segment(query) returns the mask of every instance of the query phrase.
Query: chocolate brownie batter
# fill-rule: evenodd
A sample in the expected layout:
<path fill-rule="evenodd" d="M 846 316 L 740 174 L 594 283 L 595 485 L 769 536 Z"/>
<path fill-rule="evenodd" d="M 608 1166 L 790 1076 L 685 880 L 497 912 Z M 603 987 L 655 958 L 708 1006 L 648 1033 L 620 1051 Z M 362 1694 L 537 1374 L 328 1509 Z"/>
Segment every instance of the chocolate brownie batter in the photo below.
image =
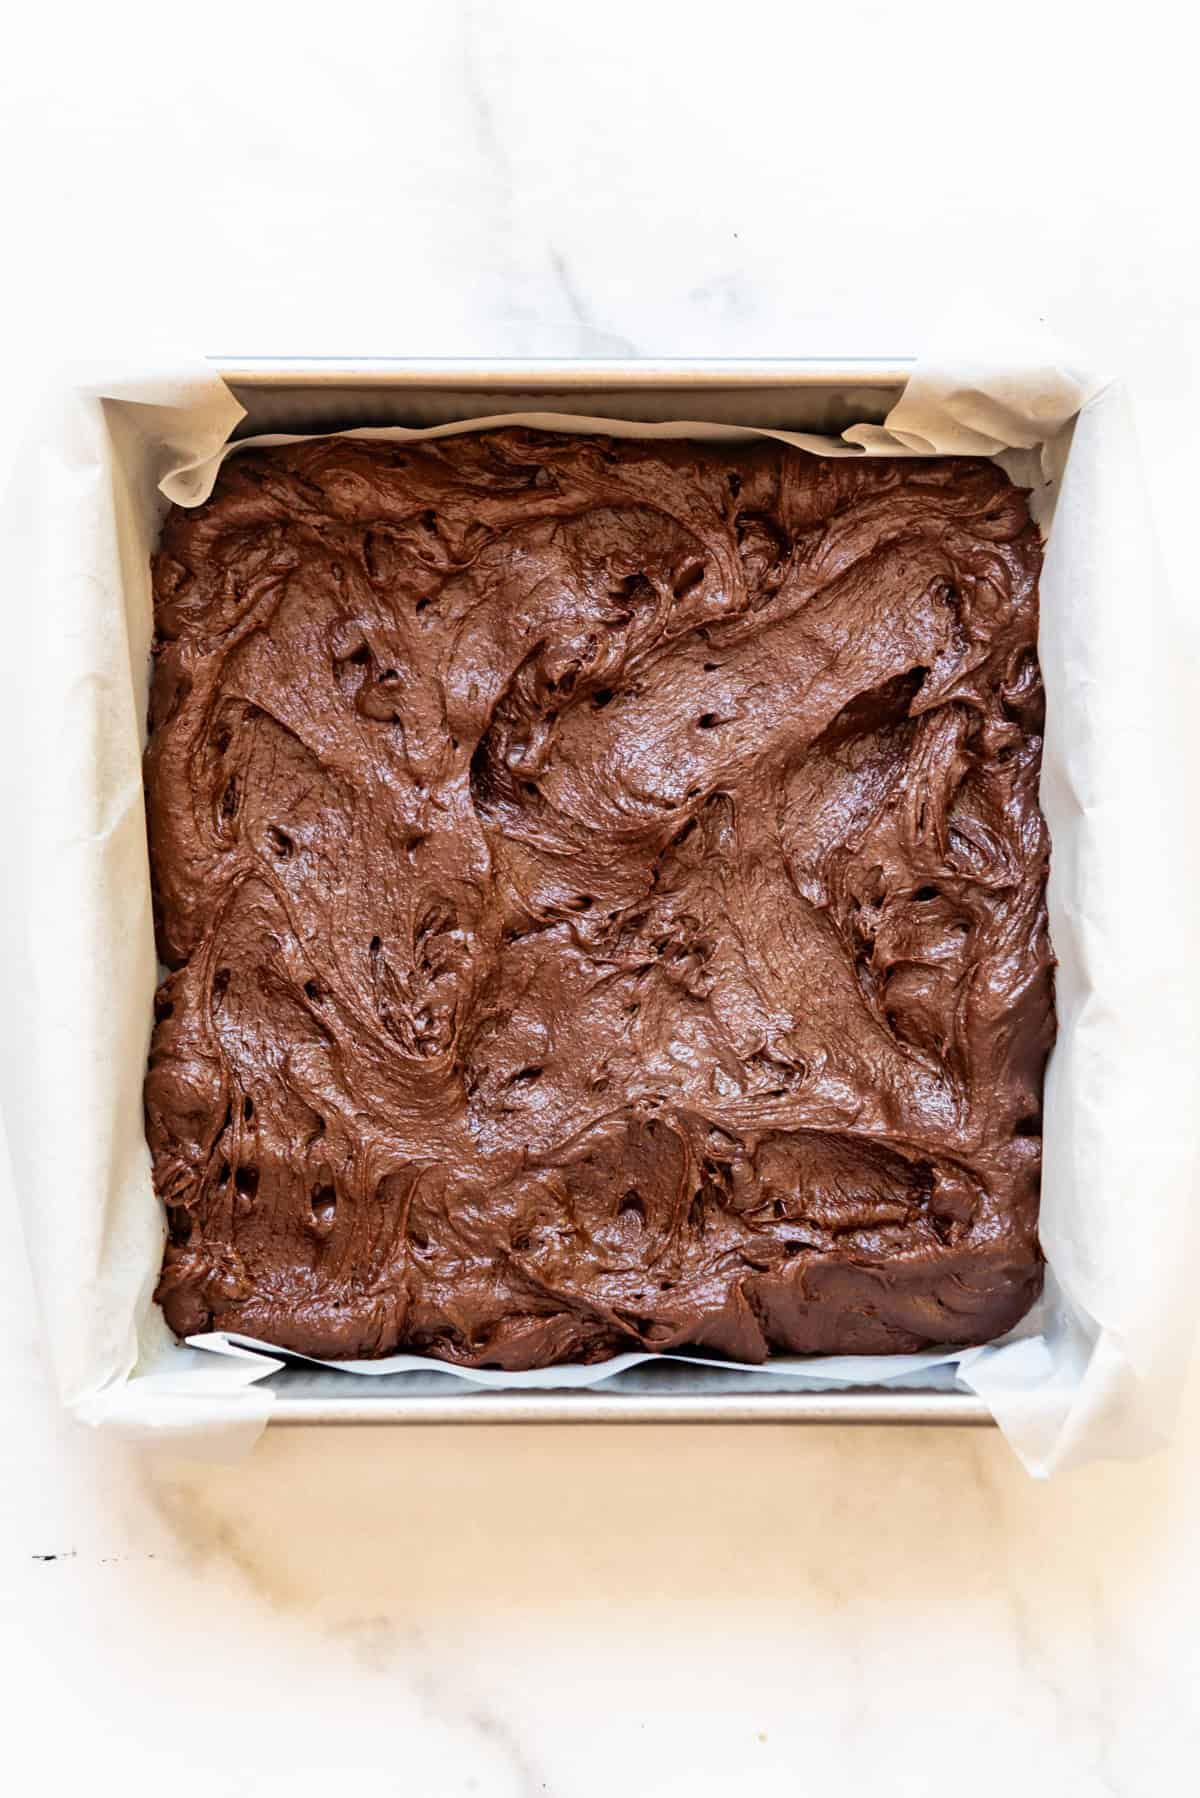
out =
<path fill-rule="evenodd" d="M 159 948 L 165 965 L 146 1087 L 147 1132 L 170 1231 L 158 1296 L 178 1333 L 225 1327 L 319 1356 L 377 1356 L 400 1348 L 510 1370 L 685 1345 L 755 1363 L 771 1352 L 896 1352 L 993 1338 L 1020 1319 L 1042 1283 L 1037 1231 L 1043 1069 L 1054 1025 L 1044 896 L 1049 845 L 1037 801 L 1043 699 L 1035 648 L 1040 544 L 1021 492 L 988 460 L 820 459 L 764 442 L 747 449 L 501 431 L 413 445 L 332 439 L 230 457 L 207 505 L 168 516 L 154 573 L 157 630 L 146 773 Z"/>

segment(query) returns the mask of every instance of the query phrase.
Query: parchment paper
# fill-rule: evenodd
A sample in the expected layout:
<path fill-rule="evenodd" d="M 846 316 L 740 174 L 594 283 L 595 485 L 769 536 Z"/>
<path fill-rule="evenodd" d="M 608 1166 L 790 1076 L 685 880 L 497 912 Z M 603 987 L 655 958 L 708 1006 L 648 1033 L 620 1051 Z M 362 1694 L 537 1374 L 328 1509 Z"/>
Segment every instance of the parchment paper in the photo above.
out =
<path fill-rule="evenodd" d="M 1040 649 L 1048 706 L 1041 796 L 1054 845 L 1048 903 L 1058 970 L 1059 1041 L 1048 1072 L 1041 1232 L 1050 1272 L 1044 1301 L 1004 1342 L 951 1355 L 773 1361 L 739 1379 L 820 1385 L 957 1383 L 980 1393 L 1029 1469 L 1039 1474 L 1099 1454 L 1138 1454 L 1164 1435 L 1191 1339 L 1200 1160 L 1196 1107 L 1200 950 L 1189 781 L 1200 769 L 1192 620 L 1174 609 L 1158 562 L 1127 404 L 1119 387 L 1085 373 L 1048 341 L 973 361 L 944 340 L 938 360 L 919 365 L 885 426 L 856 425 L 839 440 L 765 433 L 826 454 L 993 454 L 1034 490 L 1034 514 L 1048 531 Z M 62 1398 L 85 1421 L 210 1452 L 237 1452 L 264 1426 L 273 1394 L 257 1383 L 281 1363 L 249 1352 L 247 1339 L 210 1336 L 177 1346 L 151 1301 L 164 1236 L 142 1125 L 141 1095 L 155 974 L 140 771 L 151 629 L 148 559 L 167 499 L 193 505 L 206 496 L 241 408 L 202 366 L 67 383 L 32 431 L 6 511 L 7 586 L 17 646 L 10 668 L 5 795 L 10 847 L 2 944 L 9 1014 L 0 1053 L 6 1119 L 25 1231 Z M 379 436 L 430 437 L 502 422 L 614 434 L 734 438 L 758 433 L 680 421 L 657 426 L 536 413 Z M 647 1357 L 629 1354 L 598 1366 L 523 1374 L 452 1370 L 479 1386 L 593 1385 Z M 450 1370 L 418 1356 L 339 1366 L 345 1382 L 406 1368 Z"/>

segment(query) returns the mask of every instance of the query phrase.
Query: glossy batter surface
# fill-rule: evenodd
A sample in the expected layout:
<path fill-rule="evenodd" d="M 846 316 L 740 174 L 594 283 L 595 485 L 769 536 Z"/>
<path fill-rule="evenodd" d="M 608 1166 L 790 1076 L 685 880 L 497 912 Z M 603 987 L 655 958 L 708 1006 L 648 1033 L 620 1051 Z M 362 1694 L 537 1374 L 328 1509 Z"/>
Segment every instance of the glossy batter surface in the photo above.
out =
<path fill-rule="evenodd" d="M 754 1362 L 773 1352 L 886 1352 L 984 1340 L 1012 1326 L 1036 1296 L 1042 1073 L 1054 1026 L 1044 898 L 1048 843 L 1037 802 L 1042 700 L 1035 645 L 1040 544 L 1022 495 L 990 461 L 819 459 L 781 447 L 635 443 L 507 430 L 412 446 L 333 439 L 230 457 L 206 506 L 169 515 L 154 570 L 157 634 L 146 774 L 162 983 L 146 1088 L 147 1132 L 171 1230 L 158 1295 L 177 1332 L 223 1327 L 328 1358 L 410 1350 L 507 1369 L 689 1345 Z"/>

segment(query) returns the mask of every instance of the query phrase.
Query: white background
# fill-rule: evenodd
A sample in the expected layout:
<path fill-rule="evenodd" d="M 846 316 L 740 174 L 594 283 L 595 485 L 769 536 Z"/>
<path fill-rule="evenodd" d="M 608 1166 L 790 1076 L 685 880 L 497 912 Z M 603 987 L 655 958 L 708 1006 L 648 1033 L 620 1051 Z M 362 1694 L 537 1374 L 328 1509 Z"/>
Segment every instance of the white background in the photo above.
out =
<path fill-rule="evenodd" d="M 14 1791 L 203 1793 L 607 1794 L 847 1792 L 1098 1795 L 1189 1790 L 1199 1746 L 1200 1382 L 1190 1384 L 1174 1447 L 1139 1467 L 1097 1467 L 1037 1487 L 992 1432 L 602 1430 L 277 1434 L 236 1470 L 156 1463 L 64 1424 L 52 1399 L 20 1252 L 0 1258 L 0 1313 L 13 1358 L 0 1403 L 0 1679 L 4 1764 Z M 887 354 L 921 348 L 942 312 L 970 303 L 1048 325 L 1132 383 L 1173 578 L 1194 591 L 1194 455 L 1161 435 L 1196 412 L 1199 336 L 1194 63 L 1170 7 L 1030 4 L 537 3 L 196 7 L 192 15 L 158 6 L 21 7 L 0 61 L 0 189 L 7 267 L 0 289 L 6 435 L 63 359 L 169 351 L 400 354 Z"/>

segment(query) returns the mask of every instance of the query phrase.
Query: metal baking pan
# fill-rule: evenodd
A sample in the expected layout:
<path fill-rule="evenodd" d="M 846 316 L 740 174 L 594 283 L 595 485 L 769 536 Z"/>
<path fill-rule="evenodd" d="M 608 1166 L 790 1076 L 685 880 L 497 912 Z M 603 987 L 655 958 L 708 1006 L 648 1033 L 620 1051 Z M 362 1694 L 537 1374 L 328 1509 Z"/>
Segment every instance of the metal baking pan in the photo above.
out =
<path fill-rule="evenodd" d="M 907 382 L 912 357 L 618 361 L 259 357 L 219 355 L 209 358 L 248 414 L 236 433 L 334 431 L 368 425 L 427 426 L 501 413 L 536 410 L 652 421 L 685 420 L 835 433 L 855 422 L 882 422 Z M 587 1390 L 481 1392 L 449 1374 L 358 1377 L 291 1362 L 271 1378 L 273 1424 L 326 1426 L 470 1423 L 745 1423 L 987 1425 L 993 1421 L 982 1400 L 957 1391 L 868 1389 L 810 1392 L 762 1389 L 762 1375 L 746 1376 L 755 1386 L 731 1392 L 732 1374 L 713 1377 L 703 1369 L 675 1361 L 631 1371 L 616 1383 Z"/>

